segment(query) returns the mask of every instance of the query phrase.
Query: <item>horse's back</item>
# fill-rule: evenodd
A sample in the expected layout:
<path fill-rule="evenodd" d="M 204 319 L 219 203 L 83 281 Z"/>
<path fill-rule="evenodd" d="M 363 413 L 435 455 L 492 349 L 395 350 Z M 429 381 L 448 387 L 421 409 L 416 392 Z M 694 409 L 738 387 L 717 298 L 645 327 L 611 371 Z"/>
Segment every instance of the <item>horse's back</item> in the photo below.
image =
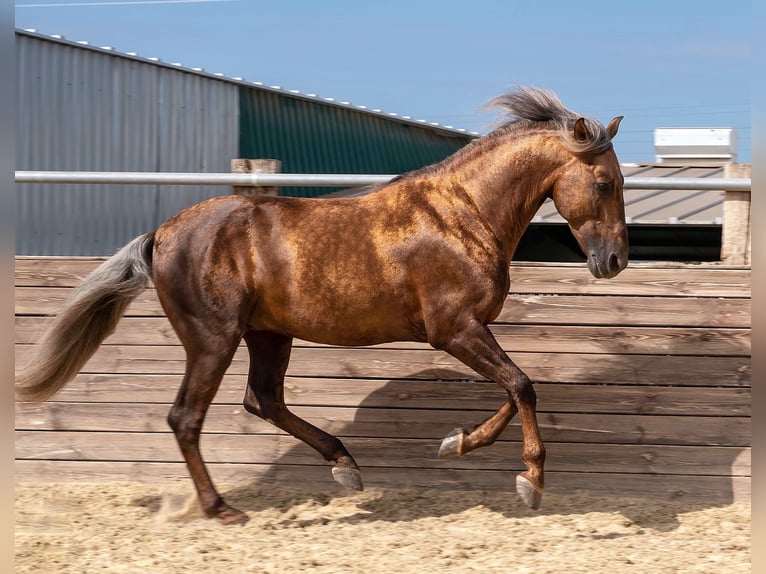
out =
<path fill-rule="evenodd" d="M 298 337 L 342 344 L 367 344 L 391 338 L 412 338 L 407 306 L 412 302 L 402 297 L 404 277 L 401 269 L 392 263 L 373 235 L 371 220 L 373 213 L 366 202 L 356 200 L 315 200 L 281 197 L 258 197 L 224 196 L 199 203 L 178 213 L 157 229 L 153 261 L 153 274 L 159 297 L 165 308 L 181 307 L 201 313 L 203 309 L 236 316 L 251 328 L 288 333 Z M 388 309 L 387 319 L 370 322 L 363 319 L 371 309 Z"/>
<path fill-rule="evenodd" d="M 363 345 L 392 340 L 425 340 L 423 305 L 440 298 L 452 300 L 457 306 L 477 304 L 496 306 L 506 279 L 497 277 L 500 259 L 494 238 L 478 222 L 473 224 L 463 209 L 460 221 L 451 221 L 451 206 L 396 186 L 366 196 L 337 199 L 226 196 L 205 201 L 179 213 L 156 231 L 154 279 L 161 301 L 185 301 L 186 308 L 220 308 L 246 322 L 248 328 L 275 331 L 310 340 L 334 344 Z"/>

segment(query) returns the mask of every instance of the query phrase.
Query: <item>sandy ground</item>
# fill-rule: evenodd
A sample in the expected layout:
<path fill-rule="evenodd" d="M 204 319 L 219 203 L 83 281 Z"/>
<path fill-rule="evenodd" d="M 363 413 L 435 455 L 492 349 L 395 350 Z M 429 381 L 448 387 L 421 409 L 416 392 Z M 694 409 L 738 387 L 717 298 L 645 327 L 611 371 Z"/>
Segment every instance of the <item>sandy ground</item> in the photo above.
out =
<path fill-rule="evenodd" d="M 513 493 L 370 489 L 361 493 L 342 494 L 266 485 L 220 488 L 226 500 L 252 516 L 245 526 L 224 526 L 202 517 L 188 484 L 180 483 L 161 487 L 134 483 L 82 484 L 18 484 L 16 491 L 16 573 L 218 573 L 367 573 L 567 573 L 750 573 L 750 506 L 744 503 L 722 506 L 595 497 L 546 495 L 542 510 L 526 510 Z"/>

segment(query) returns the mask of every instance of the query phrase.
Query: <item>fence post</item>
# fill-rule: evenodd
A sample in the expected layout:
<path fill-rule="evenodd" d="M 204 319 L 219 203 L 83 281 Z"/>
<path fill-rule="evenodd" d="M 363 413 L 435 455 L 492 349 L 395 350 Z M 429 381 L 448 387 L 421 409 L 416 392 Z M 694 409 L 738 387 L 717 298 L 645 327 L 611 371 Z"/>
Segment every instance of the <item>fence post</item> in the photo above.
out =
<path fill-rule="evenodd" d="M 247 159 L 240 158 L 231 160 L 231 169 L 232 173 L 281 173 L 281 161 L 273 159 Z M 279 188 L 266 186 L 233 186 L 233 193 L 248 196 L 275 196 L 279 195 Z"/>
<path fill-rule="evenodd" d="M 722 263 L 736 265 L 751 265 L 751 232 L 750 217 L 751 195 L 750 191 L 726 191 L 723 206 L 721 258 Z M 751 164 L 743 163 L 730 163 L 724 165 L 723 178 L 751 178 Z"/>

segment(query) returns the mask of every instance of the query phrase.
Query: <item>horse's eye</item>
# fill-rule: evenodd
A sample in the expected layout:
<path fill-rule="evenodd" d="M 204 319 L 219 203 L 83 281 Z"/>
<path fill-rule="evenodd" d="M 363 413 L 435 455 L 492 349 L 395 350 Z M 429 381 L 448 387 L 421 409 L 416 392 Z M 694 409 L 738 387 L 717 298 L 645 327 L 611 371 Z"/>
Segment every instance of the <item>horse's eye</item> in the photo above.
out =
<path fill-rule="evenodd" d="M 606 194 L 610 193 L 612 189 L 612 184 L 608 182 L 596 182 L 594 185 L 595 188 L 599 193 Z"/>

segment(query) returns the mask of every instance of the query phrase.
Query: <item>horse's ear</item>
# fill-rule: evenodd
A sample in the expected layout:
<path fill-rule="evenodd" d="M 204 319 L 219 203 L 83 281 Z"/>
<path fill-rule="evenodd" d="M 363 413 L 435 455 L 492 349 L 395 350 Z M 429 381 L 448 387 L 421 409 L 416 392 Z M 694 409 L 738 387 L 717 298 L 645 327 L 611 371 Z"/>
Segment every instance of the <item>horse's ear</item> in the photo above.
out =
<path fill-rule="evenodd" d="M 575 122 L 573 129 L 573 135 L 575 140 L 579 142 L 585 142 L 589 140 L 589 135 L 584 117 L 579 117 Z"/>
<path fill-rule="evenodd" d="M 610 140 L 614 138 L 617 134 L 619 125 L 624 116 L 617 116 L 611 120 L 606 129 Z"/>

